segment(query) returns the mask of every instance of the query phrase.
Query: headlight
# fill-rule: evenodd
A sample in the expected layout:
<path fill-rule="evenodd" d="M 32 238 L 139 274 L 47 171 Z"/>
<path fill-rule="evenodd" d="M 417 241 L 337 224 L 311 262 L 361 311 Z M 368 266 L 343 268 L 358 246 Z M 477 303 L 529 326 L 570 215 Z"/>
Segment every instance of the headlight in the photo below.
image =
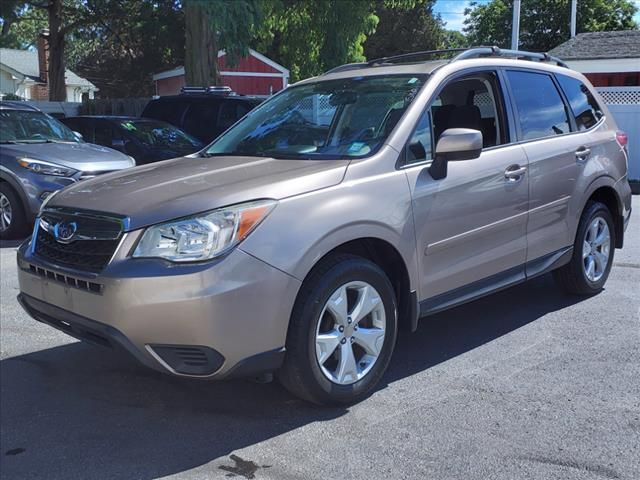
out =
<path fill-rule="evenodd" d="M 65 167 L 54 163 L 28 158 L 21 158 L 17 160 L 22 167 L 30 170 L 38 174 L 47 175 L 67 177 L 73 176 L 78 171 L 71 168 Z"/>
<path fill-rule="evenodd" d="M 151 257 L 160 258 L 175 262 L 191 262 L 207 260 L 223 254 L 233 248 L 264 220 L 276 205 L 276 200 L 261 200 L 218 209 L 195 216 L 149 227 L 144 233 L 133 254 L 137 258 Z"/>

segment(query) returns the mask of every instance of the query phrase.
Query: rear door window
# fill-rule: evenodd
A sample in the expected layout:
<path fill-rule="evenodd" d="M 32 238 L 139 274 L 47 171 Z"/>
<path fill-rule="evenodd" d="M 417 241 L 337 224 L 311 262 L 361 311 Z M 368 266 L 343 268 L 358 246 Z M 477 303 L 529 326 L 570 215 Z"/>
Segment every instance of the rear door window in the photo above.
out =
<path fill-rule="evenodd" d="M 220 100 L 208 99 L 197 103 L 191 103 L 185 115 L 183 128 L 186 132 L 191 134 L 204 141 L 209 141 L 216 137 L 221 131 L 217 126 L 220 107 Z"/>
<path fill-rule="evenodd" d="M 245 115 L 252 109 L 252 105 L 243 101 L 226 101 L 221 104 L 219 111 L 218 123 L 217 126 L 219 130 L 225 130 L 228 128 Z"/>
<path fill-rule="evenodd" d="M 547 74 L 521 71 L 506 71 L 511 89 L 512 96 L 517 107 L 517 118 L 520 128 L 520 140 L 529 140 L 565 134 L 571 132 L 566 106 L 551 76 Z"/>
<path fill-rule="evenodd" d="M 557 78 L 569 102 L 578 130 L 587 130 L 596 124 L 603 115 L 603 114 L 597 102 L 589 90 L 580 80 L 563 75 L 556 75 Z"/>
<path fill-rule="evenodd" d="M 147 106 L 143 112 L 142 116 L 145 117 L 165 121 L 174 125 L 181 128 L 181 124 L 184 113 L 188 105 L 186 102 L 182 102 L 178 100 L 160 100 L 152 100 Z"/>

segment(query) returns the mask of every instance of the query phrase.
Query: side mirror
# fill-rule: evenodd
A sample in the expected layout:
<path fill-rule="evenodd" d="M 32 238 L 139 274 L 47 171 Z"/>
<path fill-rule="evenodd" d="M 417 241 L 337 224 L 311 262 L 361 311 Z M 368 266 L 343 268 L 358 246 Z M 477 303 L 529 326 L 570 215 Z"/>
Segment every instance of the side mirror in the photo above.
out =
<path fill-rule="evenodd" d="M 440 137 L 436 146 L 435 157 L 429 170 L 430 175 L 436 180 L 447 177 L 447 165 L 449 161 L 455 161 L 475 159 L 479 157 L 483 146 L 483 139 L 482 132 L 477 130 L 461 128 L 452 128 L 444 131 Z"/>
<path fill-rule="evenodd" d="M 73 132 L 74 135 L 78 140 L 83 141 L 84 139 L 83 135 L 80 132 L 74 131 Z"/>

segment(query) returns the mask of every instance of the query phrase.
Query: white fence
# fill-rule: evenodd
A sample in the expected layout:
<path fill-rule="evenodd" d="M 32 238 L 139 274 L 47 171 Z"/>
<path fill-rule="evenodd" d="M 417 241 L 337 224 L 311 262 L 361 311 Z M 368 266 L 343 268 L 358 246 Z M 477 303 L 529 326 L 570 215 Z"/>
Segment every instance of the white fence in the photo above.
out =
<path fill-rule="evenodd" d="M 597 90 L 603 98 L 611 113 L 614 117 L 619 128 L 627 133 L 629 140 L 628 146 L 629 156 L 629 180 L 640 181 L 640 87 L 629 87 L 597 87 Z"/>

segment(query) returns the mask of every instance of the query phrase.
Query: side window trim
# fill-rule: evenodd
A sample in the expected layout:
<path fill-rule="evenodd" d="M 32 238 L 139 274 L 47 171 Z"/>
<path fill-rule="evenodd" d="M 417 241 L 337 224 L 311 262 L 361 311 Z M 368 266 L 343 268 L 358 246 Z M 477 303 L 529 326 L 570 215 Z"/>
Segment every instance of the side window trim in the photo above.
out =
<path fill-rule="evenodd" d="M 555 73 L 550 73 L 551 77 L 554 84 L 559 93 L 562 100 L 564 104 L 565 112 L 569 121 L 570 129 L 570 133 L 574 133 L 579 131 L 570 103 L 557 78 Z"/>
<path fill-rule="evenodd" d="M 517 115 L 517 111 L 510 86 L 504 68 L 499 68 L 497 71 L 499 81 L 499 85 L 502 90 L 503 106 L 504 114 L 506 117 L 506 121 L 508 137 L 504 145 L 499 145 L 491 148 L 499 148 L 517 143 L 521 135 L 519 123 L 516 121 Z"/>

